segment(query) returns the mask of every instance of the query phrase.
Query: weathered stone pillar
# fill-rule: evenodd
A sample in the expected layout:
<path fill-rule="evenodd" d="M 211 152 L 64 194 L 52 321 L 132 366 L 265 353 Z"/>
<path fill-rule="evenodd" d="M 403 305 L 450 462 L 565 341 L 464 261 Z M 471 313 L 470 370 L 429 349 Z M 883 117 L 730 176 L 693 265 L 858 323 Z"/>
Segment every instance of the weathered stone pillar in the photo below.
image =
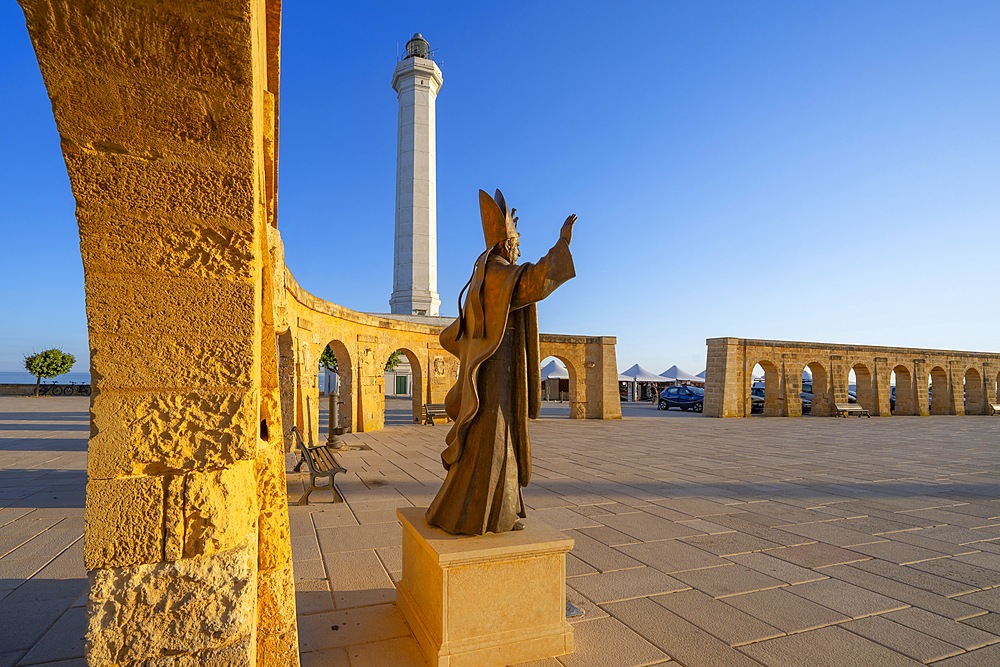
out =
<path fill-rule="evenodd" d="M 984 383 L 984 392 L 985 402 L 983 414 L 991 414 L 989 405 L 998 403 L 997 388 L 997 377 L 998 367 L 987 362 L 983 364 L 982 368 Z"/>
<path fill-rule="evenodd" d="M 928 373 L 927 364 L 925 359 L 913 359 L 913 371 L 914 392 L 916 400 L 914 414 L 921 416 L 929 416 L 930 412 L 930 407 L 928 401 Z"/>
<path fill-rule="evenodd" d="M 782 353 L 782 361 L 781 374 L 783 378 L 782 385 L 784 389 L 785 403 L 785 416 L 792 417 L 802 417 L 801 387 L 803 367 L 795 354 Z"/>
<path fill-rule="evenodd" d="M 616 353 L 616 337 L 604 337 L 587 338 L 585 357 L 586 394 L 585 413 L 587 419 L 621 419 L 621 412 Z"/>
<path fill-rule="evenodd" d="M 356 432 L 364 432 L 380 430 L 384 427 L 384 369 L 385 359 L 378 360 L 378 337 L 370 334 L 357 334 L 358 353 L 356 367 L 356 375 L 357 385 L 355 389 L 357 417 L 355 426 Z"/>
<path fill-rule="evenodd" d="M 323 349 L 313 350 L 315 346 L 301 338 L 303 329 L 299 328 L 299 342 L 296 350 L 298 359 L 297 368 L 297 381 L 296 422 L 298 429 L 307 445 L 311 446 L 319 442 L 319 414 L 318 361 Z"/>
<path fill-rule="evenodd" d="M 950 415 L 965 416 L 965 375 L 966 365 L 961 361 L 949 360 L 947 369 L 948 375 L 949 400 L 948 409 Z"/>
<path fill-rule="evenodd" d="M 739 343 L 739 338 L 707 338 L 707 354 L 704 415 L 714 417 L 746 417 L 750 415 L 749 376 L 753 370 L 744 368 L 746 361 L 743 347 Z"/>
<path fill-rule="evenodd" d="M 283 473 L 278 487 L 281 445 L 273 319 L 261 311 L 271 307 L 267 226 L 273 218 L 273 161 L 268 160 L 268 142 L 275 139 L 277 77 L 278 0 L 222 0 L 211 4 L 171 0 L 147 3 L 119 0 L 89 3 L 58 0 L 20 1 L 51 101 L 73 192 L 77 202 L 93 379 L 83 562 L 90 574 L 87 663 L 91 664 L 298 665 Z"/>
<path fill-rule="evenodd" d="M 832 392 L 833 403 L 847 404 L 848 400 L 849 369 L 845 366 L 842 355 L 830 355 L 830 369 Z"/>
<path fill-rule="evenodd" d="M 290 427 L 296 424 L 296 400 L 297 396 L 296 383 L 296 367 L 294 343 L 294 338 L 291 330 L 288 330 L 278 336 L 278 371 L 281 403 L 284 444 L 285 452 L 292 451 L 296 445 Z"/>
<path fill-rule="evenodd" d="M 879 416 L 891 416 L 890 397 L 891 374 L 892 370 L 886 357 L 875 357 L 873 361 L 873 375 L 872 379 L 873 389 L 873 410 L 871 414 Z"/>

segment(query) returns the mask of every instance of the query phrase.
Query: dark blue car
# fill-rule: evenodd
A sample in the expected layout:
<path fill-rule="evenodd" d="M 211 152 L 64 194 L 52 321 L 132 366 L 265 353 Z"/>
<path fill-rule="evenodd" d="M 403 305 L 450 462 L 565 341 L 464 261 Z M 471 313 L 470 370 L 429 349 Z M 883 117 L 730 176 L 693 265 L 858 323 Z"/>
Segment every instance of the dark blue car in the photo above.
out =
<path fill-rule="evenodd" d="M 667 388 L 660 392 L 657 407 L 661 410 L 666 410 L 672 407 L 677 407 L 683 410 L 687 410 L 691 409 L 697 412 L 702 412 L 704 400 L 704 389 L 692 386 L 673 386 Z"/>

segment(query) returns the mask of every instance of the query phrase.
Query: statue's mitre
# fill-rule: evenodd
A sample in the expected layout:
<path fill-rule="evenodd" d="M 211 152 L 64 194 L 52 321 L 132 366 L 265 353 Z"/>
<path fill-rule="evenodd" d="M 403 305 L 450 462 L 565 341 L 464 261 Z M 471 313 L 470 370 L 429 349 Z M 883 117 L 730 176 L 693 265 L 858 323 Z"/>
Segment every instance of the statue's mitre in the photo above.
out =
<path fill-rule="evenodd" d="M 482 224 L 487 248 L 491 248 L 517 235 L 516 224 L 500 190 L 497 188 L 495 197 L 491 197 L 483 190 L 479 191 Z"/>

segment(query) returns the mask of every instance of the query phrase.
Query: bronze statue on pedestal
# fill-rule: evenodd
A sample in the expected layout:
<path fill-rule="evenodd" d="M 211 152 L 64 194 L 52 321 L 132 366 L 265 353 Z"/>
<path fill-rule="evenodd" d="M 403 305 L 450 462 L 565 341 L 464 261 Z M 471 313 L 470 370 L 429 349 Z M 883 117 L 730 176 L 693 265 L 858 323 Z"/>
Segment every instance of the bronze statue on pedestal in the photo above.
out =
<path fill-rule="evenodd" d="M 520 255 L 516 209 L 509 209 L 499 189 L 493 199 L 480 189 L 480 208 L 487 249 L 476 261 L 472 277 L 459 296 L 459 317 L 439 336 L 443 347 L 460 359 L 459 378 L 446 397 L 445 406 L 454 423 L 446 438 L 447 446 L 441 458 L 448 475 L 426 513 L 427 522 L 453 534 L 481 535 L 487 532 L 498 533 L 523 528 L 519 519 L 525 517 L 521 489 L 529 483 L 531 473 L 530 446 L 527 429 L 528 418 L 537 418 L 540 406 L 540 367 L 536 304 L 576 274 L 569 248 L 576 216 L 571 214 L 564 223 L 555 246 L 537 263 L 516 264 Z M 463 305 L 461 294 L 469 290 Z"/>

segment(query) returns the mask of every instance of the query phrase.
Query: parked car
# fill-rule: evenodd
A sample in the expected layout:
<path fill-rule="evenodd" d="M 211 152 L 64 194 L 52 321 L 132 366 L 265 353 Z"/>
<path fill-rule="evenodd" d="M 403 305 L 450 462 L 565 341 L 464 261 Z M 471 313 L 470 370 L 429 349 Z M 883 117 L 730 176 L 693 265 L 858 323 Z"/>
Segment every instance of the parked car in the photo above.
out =
<path fill-rule="evenodd" d="M 759 384 L 751 387 L 751 413 L 762 413 L 764 409 L 765 399 L 765 389 L 764 385 Z M 802 402 L 802 414 L 809 414 L 811 410 L 813 395 L 811 391 L 804 391 L 800 393 L 800 398 Z M 804 388 L 807 386 L 811 390 L 811 384 L 803 383 Z"/>
<path fill-rule="evenodd" d="M 665 388 L 659 395 L 659 400 L 657 406 L 659 410 L 666 410 L 672 407 L 677 407 L 685 411 L 691 409 L 698 413 L 702 412 L 704 400 L 704 389 L 692 386 L 673 386 Z"/>

